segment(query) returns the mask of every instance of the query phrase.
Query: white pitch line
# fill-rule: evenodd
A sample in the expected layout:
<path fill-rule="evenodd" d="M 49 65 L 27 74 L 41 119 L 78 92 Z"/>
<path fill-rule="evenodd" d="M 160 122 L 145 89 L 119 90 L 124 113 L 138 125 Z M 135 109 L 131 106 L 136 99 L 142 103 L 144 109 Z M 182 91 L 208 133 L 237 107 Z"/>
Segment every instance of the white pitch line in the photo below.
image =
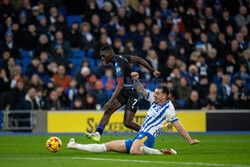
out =
<path fill-rule="evenodd" d="M 3 159 L 10 160 L 18 160 L 31 159 L 35 159 L 39 160 L 44 159 L 73 159 L 78 160 L 76 159 L 85 160 L 92 160 L 97 161 L 95 160 L 104 161 L 108 161 L 125 162 L 131 162 L 148 163 L 165 164 L 171 164 L 182 165 L 186 165 L 207 166 L 213 166 L 230 167 L 250 167 L 249 165 L 245 165 L 233 164 L 232 165 L 228 164 L 218 164 L 212 163 L 194 162 L 183 162 L 165 161 L 153 161 L 139 160 L 121 159 L 114 159 L 98 158 L 80 157 L 22 157 L 24 158 L 18 157 L 0 157 L 0 159 L 5 160 Z"/>

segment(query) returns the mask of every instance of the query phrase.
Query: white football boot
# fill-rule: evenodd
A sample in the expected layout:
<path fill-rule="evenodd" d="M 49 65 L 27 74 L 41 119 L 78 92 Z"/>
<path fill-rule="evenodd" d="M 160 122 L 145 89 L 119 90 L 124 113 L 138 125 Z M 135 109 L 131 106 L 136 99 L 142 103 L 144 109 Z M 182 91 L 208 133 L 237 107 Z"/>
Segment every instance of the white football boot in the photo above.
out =
<path fill-rule="evenodd" d="M 68 144 L 67 143 L 67 148 L 70 149 L 75 149 L 76 142 L 75 142 L 74 138 L 71 138 Z"/>

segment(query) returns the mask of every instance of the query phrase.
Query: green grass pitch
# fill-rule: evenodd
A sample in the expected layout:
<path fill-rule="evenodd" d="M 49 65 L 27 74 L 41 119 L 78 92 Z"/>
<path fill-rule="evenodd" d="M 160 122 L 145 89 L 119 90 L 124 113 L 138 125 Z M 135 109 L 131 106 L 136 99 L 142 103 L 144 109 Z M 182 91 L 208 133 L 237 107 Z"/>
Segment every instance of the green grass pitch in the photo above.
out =
<path fill-rule="evenodd" d="M 0 136 L 0 167 L 64 167 L 68 166 L 73 167 L 79 166 L 84 167 L 117 167 L 137 167 L 141 166 L 150 167 L 169 166 L 167 167 L 186 166 L 198 166 L 224 166 L 241 167 L 250 166 L 250 134 L 193 134 L 191 138 L 196 138 L 200 140 L 200 144 L 191 146 L 179 135 L 162 135 L 156 138 L 155 148 L 174 148 L 178 153 L 178 155 L 132 155 L 112 152 L 97 154 L 76 150 L 67 150 L 66 145 L 71 137 L 75 138 L 76 142 L 81 143 L 90 143 L 83 135 L 57 135 L 63 141 L 63 147 L 58 153 L 51 153 L 46 149 L 45 144 L 46 140 L 53 135 L 35 135 L 13 136 Z M 102 138 L 102 142 L 121 139 L 133 138 L 135 135 L 104 135 Z"/>

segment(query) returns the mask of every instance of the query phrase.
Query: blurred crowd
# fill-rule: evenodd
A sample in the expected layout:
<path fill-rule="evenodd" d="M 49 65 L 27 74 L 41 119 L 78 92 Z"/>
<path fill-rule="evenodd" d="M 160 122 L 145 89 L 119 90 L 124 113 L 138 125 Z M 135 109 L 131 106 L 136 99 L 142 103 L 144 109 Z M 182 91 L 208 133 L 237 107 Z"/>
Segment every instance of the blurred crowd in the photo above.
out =
<path fill-rule="evenodd" d="M 176 109 L 249 109 L 250 98 L 249 94 L 250 86 L 250 49 L 249 34 L 250 20 L 249 1 L 243 0 L 100 0 L 57 0 L 53 1 L 45 0 L 24 0 L 20 1 L 2 0 L 0 4 L 0 109 L 13 110 L 45 109 L 50 110 L 80 110 L 99 109 L 106 103 L 116 87 L 116 80 L 112 67 L 101 62 L 99 55 L 99 50 L 102 45 L 107 44 L 112 45 L 115 53 L 122 55 L 133 55 L 141 57 L 148 61 L 154 69 L 161 72 L 160 80 L 173 91 L 171 99 Z M 148 70 L 137 64 L 133 64 L 133 69 L 138 71 L 145 87 L 152 90 L 155 88 L 154 78 Z M 141 99 L 139 109 L 147 109 L 148 105 L 145 100 Z M 74 55 L 79 52 L 83 55 L 78 59 Z"/>

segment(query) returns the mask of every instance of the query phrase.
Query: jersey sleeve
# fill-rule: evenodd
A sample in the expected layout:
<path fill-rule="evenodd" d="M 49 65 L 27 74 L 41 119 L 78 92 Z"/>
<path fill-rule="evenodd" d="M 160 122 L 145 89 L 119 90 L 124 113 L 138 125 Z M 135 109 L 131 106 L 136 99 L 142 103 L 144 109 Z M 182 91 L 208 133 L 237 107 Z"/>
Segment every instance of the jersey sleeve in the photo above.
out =
<path fill-rule="evenodd" d="M 145 98 L 146 100 L 150 102 L 150 104 L 154 102 L 154 99 L 155 101 L 153 94 L 155 93 L 147 90 L 146 90 L 148 94 L 147 95 Z"/>
<path fill-rule="evenodd" d="M 128 62 L 130 62 L 130 60 L 131 56 L 129 55 L 123 55 L 124 58 L 127 59 Z"/>
<path fill-rule="evenodd" d="M 178 117 L 177 116 L 174 108 L 172 104 L 169 106 L 169 109 L 166 116 L 167 116 L 167 119 L 172 123 L 176 121 L 178 121 Z"/>
<path fill-rule="evenodd" d="M 116 62 L 115 65 L 116 76 L 119 77 L 123 77 L 124 75 L 124 66 L 122 62 Z"/>

